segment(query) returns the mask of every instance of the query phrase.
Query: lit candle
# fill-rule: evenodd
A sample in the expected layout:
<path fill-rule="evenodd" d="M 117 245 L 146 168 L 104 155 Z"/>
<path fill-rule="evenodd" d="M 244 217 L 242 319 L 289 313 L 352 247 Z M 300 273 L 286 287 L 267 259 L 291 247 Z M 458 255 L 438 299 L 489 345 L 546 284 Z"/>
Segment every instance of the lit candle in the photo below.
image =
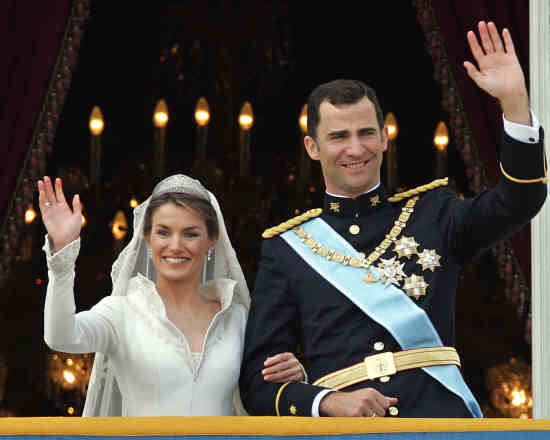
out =
<path fill-rule="evenodd" d="M 167 105 L 165 99 L 160 99 L 156 105 L 153 118 L 154 124 L 157 129 L 155 133 L 155 142 L 156 146 L 155 150 L 154 167 L 154 173 L 157 181 L 163 177 L 165 170 L 164 171 L 165 155 L 165 140 L 166 128 L 169 118 Z"/>
<path fill-rule="evenodd" d="M 436 151 L 435 178 L 441 178 L 446 177 L 447 173 L 447 147 L 449 143 L 449 135 L 448 130 L 446 124 L 442 121 L 440 121 L 437 126 L 435 131 L 433 140 Z"/>
<path fill-rule="evenodd" d="M 210 118 L 210 113 L 209 106 L 207 100 L 202 96 L 198 101 L 195 110 L 195 120 L 197 124 L 197 135 L 196 158 L 197 162 L 206 159 L 207 153 L 207 140 L 208 126 Z"/>
<path fill-rule="evenodd" d="M 123 210 L 117 211 L 113 220 L 111 224 L 111 230 L 114 240 L 114 244 L 113 249 L 115 257 L 119 254 L 122 249 L 123 238 L 127 235 L 128 225 L 126 217 Z"/>
<path fill-rule="evenodd" d="M 304 138 L 307 133 L 307 104 L 303 104 L 299 117 L 299 125 L 301 132 L 300 140 L 299 145 L 299 177 L 302 183 L 305 183 L 309 179 L 311 171 L 311 160 L 308 154 L 304 145 Z"/>
<path fill-rule="evenodd" d="M 101 199 L 101 137 L 104 127 L 104 121 L 102 113 L 98 106 L 94 106 L 90 115 L 89 122 L 89 127 L 91 135 L 90 162 L 90 185 L 93 189 L 95 198 L 96 206 L 99 206 Z"/>
<path fill-rule="evenodd" d="M 250 102 L 246 101 L 242 107 L 238 120 L 241 129 L 240 132 L 240 153 L 239 157 L 240 173 L 241 177 L 245 178 L 249 176 L 250 158 L 250 131 L 254 121 L 252 107 Z"/>
<path fill-rule="evenodd" d="M 397 153 L 396 139 L 398 134 L 398 126 L 394 113 L 389 112 L 385 119 L 385 127 L 388 139 L 387 151 L 386 152 L 386 184 L 388 193 L 393 193 L 396 189 L 398 185 L 398 176 Z"/>

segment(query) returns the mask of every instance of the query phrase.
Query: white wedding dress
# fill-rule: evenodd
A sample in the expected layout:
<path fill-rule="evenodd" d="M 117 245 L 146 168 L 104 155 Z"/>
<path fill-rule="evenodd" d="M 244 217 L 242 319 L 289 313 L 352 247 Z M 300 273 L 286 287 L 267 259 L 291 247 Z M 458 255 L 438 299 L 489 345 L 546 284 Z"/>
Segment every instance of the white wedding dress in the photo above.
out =
<path fill-rule="evenodd" d="M 74 286 L 74 267 L 80 246 L 79 238 L 52 256 L 47 241 L 44 247 L 47 258 L 49 279 L 45 307 L 44 338 L 49 347 L 57 351 L 73 353 L 100 352 L 108 358 L 122 396 L 122 416 L 226 416 L 244 414 L 237 387 L 242 354 L 247 311 L 243 305 L 234 301 L 235 281 L 225 278 L 217 279 L 200 285 L 200 294 L 210 299 L 217 299 L 221 304 L 221 309 L 211 321 L 200 353 L 192 353 L 184 335 L 167 317 L 163 301 L 156 291 L 154 283 L 140 274 L 130 279 L 126 296 L 106 296 L 89 311 L 75 313 Z"/>

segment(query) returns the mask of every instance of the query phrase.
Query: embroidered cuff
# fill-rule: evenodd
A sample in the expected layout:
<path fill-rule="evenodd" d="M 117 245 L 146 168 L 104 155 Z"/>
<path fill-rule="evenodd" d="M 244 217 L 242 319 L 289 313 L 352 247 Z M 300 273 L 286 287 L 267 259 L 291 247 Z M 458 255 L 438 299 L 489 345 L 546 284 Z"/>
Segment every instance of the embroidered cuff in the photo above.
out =
<path fill-rule="evenodd" d="M 547 167 L 544 148 L 544 134 L 543 129 L 539 126 L 538 137 L 537 135 L 538 142 L 528 144 L 511 136 L 509 132 L 505 131 L 503 135 L 503 140 L 500 155 L 500 167 L 502 175 L 508 180 L 517 183 L 525 183 L 547 182 Z M 532 127 L 523 126 L 523 130 L 532 129 Z M 538 123 L 535 119 L 534 123 Z"/>
<path fill-rule="evenodd" d="M 59 274 L 73 270 L 80 248 L 80 237 L 67 245 L 52 255 L 50 245 L 50 241 L 48 235 L 46 235 L 44 246 L 41 248 L 45 251 L 48 268 L 50 270 L 54 273 Z"/>
<path fill-rule="evenodd" d="M 279 404 L 283 390 L 292 382 L 286 382 L 280 386 L 275 399 L 275 408 L 276 414 L 279 418 L 281 415 L 279 408 Z"/>

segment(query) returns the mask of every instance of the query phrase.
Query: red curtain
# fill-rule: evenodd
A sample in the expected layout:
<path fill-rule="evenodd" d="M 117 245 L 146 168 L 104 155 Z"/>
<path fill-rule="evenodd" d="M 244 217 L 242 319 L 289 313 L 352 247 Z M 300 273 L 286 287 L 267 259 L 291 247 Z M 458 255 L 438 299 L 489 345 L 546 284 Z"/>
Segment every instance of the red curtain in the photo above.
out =
<path fill-rule="evenodd" d="M 54 2 L 39 2 L 28 0 L 5 0 L 8 29 L 8 44 L 5 50 L 4 60 L 7 73 L 3 88 L 5 95 L 0 112 L 0 131 L 2 135 L 2 159 L 0 175 L 0 239 L 2 251 L 0 261 L 0 285 L 7 277 L 10 265 L 15 255 L 26 208 L 33 200 L 36 179 L 45 172 L 46 158 L 51 149 L 57 123 L 70 82 L 88 13 L 88 0 L 58 0 Z"/>
<path fill-rule="evenodd" d="M 499 177 L 498 160 L 502 125 L 501 112 L 495 99 L 480 91 L 467 75 L 462 64 L 464 60 L 473 60 L 466 38 L 467 31 L 475 30 L 479 20 L 494 21 L 499 29 L 506 27 L 510 30 L 520 62 L 528 81 L 529 76 L 528 67 L 529 17 L 528 0 L 411 0 L 417 11 L 418 20 L 424 31 L 428 50 L 434 62 L 434 75 L 442 87 L 442 105 L 449 113 L 449 124 L 458 149 L 463 159 L 470 189 L 475 193 L 495 184 Z M 526 338 L 530 337 L 529 298 L 530 268 L 530 228 L 526 226 L 511 238 L 491 250 L 497 260 L 499 274 L 505 283 L 505 295 L 518 309 L 520 317 L 526 319 Z"/>
<path fill-rule="evenodd" d="M 471 29 L 475 29 L 479 19 L 493 20 L 499 28 L 507 27 L 511 32 L 515 48 L 528 80 L 529 76 L 529 2 L 525 0 L 454 0 L 452 1 L 432 1 L 433 9 L 436 16 L 460 93 L 469 124 L 476 139 L 480 158 L 483 162 L 489 185 L 494 185 L 498 178 L 498 150 L 501 134 L 502 124 L 501 113 L 495 100 L 479 90 L 466 74 L 461 61 L 473 59 L 465 38 L 466 32 Z M 530 280 L 530 251 L 529 228 L 527 227 L 511 240 L 526 279 Z"/>
<path fill-rule="evenodd" d="M 7 81 L 4 88 L 6 95 L 0 125 L 5 141 L 6 150 L 2 155 L 2 171 L 0 175 L 0 182 L 2 189 L 0 193 L 0 218 L 4 219 L 10 198 L 24 161 L 32 135 L 34 124 L 38 117 L 42 102 L 46 94 L 70 10 L 70 0 L 62 0 L 54 2 L 41 2 L 14 0 L 7 0 L 8 10 L 9 43 L 6 48 Z"/>

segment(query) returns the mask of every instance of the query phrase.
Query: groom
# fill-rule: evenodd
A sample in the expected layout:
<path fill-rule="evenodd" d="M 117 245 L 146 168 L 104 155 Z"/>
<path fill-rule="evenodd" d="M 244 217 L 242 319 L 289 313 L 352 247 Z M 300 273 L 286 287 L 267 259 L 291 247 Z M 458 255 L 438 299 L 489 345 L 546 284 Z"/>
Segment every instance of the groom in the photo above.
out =
<path fill-rule="evenodd" d="M 468 200 L 459 200 L 442 179 L 389 199 L 380 183 L 380 169 L 387 142 L 383 116 L 374 91 L 359 81 L 339 80 L 318 86 L 308 100 L 308 133 L 304 144 L 311 158 L 320 162 L 326 186 L 325 205 L 264 232 L 262 255 L 247 326 L 240 384 L 242 398 L 247 411 L 253 415 L 451 417 L 481 417 L 481 409 L 460 374 L 460 359 L 455 349 L 454 309 L 457 278 L 462 263 L 523 227 L 540 209 L 547 194 L 542 130 L 531 112 L 523 73 L 516 56 L 509 32 L 505 28 L 501 36 L 493 23 L 478 23 L 479 39 L 472 31 L 466 36 L 477 65 L 465 61 L 466 72 L 481 89 L 498 99 L 503 113 L 504 127 L 501 150 L 502 178 L 496 187 Z M 273 353 L 294 351 L 301 346 L 308 367 L 309 383 L 274 384 L 264 380 L 276 378 L 278 371 L 271 365 Z"/>

